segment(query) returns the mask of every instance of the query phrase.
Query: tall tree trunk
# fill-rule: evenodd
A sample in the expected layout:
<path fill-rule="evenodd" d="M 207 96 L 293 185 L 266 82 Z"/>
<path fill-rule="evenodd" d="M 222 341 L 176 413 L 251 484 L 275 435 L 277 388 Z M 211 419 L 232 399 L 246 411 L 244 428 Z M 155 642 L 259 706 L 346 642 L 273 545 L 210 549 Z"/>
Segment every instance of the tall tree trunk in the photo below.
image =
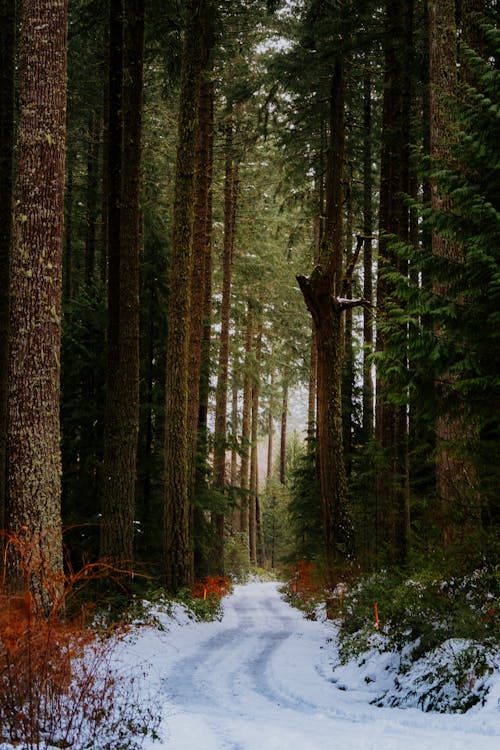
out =
<path fill-rule="evenodd" d="M 274 459 L 273 455 L 274 449 L 274 392 L 275 380 L 275 372 L 272 368 L 270 379 L 270 387 L 268 413 L 268 434 L 267 457 L 267 461 L 266 478 L 268 482 L 272 478 L 273 468 Z"/>
<path fill-rule="evenodd" d="M 260 381 L 260 372 L 262 349 L 262 321 L 260 320 L 257 333 L 257 337 L 255 347 L 255 370 L 253 374 L 252 393 L 251 420 L 251 448 L 250 471 L 249 506 L 249 539 L 250 561 L 254 566 L 257 562 L 257 515 L 258 493 L 258 428 Z"/>
<path fill-rule="evenodd" d="M 344 350 L 342 395 L 343 399 L 343 436 L 344 458 L 347 479 L 350 479 L 352 471 L 353 438 L 354 420 L 354 380 L 355 376 L 354 367 L 353 332 L 353 307 L 347 307 L 344 318 Z M 352 169 L 346 193 L 346 239 L 347 257 L 350 263 L 352 254 L 353 216 L 352 185 Z M 345 287 L 345 299 L 352 299 L 353 285 L 350 277 Z"/>
<path fill-rule="evenodd" d="M 383 118 L 383 139 L 381 164 L 380 208 L 379 275 L 377 289 L 377 314 L 383 319 L 388 299 L 394 294 L 394 287 L 386 276 L 386 268 L 401 265 L 390 250 L 385 234 L 393 233 L 406 240 L 408 236 L 408 214 L 403 197 L 409 190 L 409 122 L 407 110 L 409 81 L 405 71 L 407 57 L 411 52 L 407 37 L 413 16 L 413 0 L 407 0 L 402 4 L 397 0 L 387 0 L 386 9 L 388 24 L 385 46 L 385 64 Z M 390 560 L 404 566 L 408 559 L 410 539 L 410 524 L 407 470 L 407 441 L 406 408 L 390 402 L 385 395 L 392 385 L 378 373 L 377 381 L 376 436 L 383 455 L 383 465 L 377 476 L 377 550 L 385 548 Z M 387 339 L 380 325 L 377 332 L 377 349 L 382 352 L 387 346 Z M 400 266 L 401 273 L 405 273 L 405 268 Z"/>
<path fill-rule="evenodd" d="M 165 583 L 171 592 L 190 584 L 192 577 L 190 525 L 191 521 L 190 502 L 188 415 L 188 357 L 190 326 L 190 287 L 192 251 L 195 159 L 199 93 L 201 82 L 201 66 L 198 52 L 202 33 L 202 18 L 206 8 L 205 0 L 190 0 L 187 9 L 187 24 L 183 48 L 178 127 L 178 144 L 176 168 L 172 249 L 170 258 L 166 374 L 165 445 L 165 500 L 164 561 Z"/>
<path fill-rule="evenodd" d="M 87 156 L 86 214 L 85 251 L 85 283 L 89 286 L 94 278 L 97 240 L 97 217 L 98 195 L 98 178 L 99 156 L 101 125 L 99 116 L 93 111 L 89 118 L 88 133 Z"/>
<path fill-rule="evenodd" d="M 226 129 L 226 155 L 224 193 L 224 226 L 223 271 L 221 313 L 221 324 L 216 395 L 214 449 L 214 485 L 221 494 L 226 492 L 226 434 L 229 355 L 229 343 L 231 300 L 232 270 L 234 243 L 237 186 L 237 166 L 234 161 L 232 140 L 233 136 L 233 127 L 230 121 Z M 224 513 L 216 513 L 214 518 L 217 543 L 216 556 L 216 566 L 221 575 L 224 571 Z"/>
<path fill-rule="evenodd" d="M 283 389 L 282 394 L 280 440 L 280 470 L 279 475 L 281 484 L 286 485 L 287 479 L 287 429 L 288 407 L 288 383 L 285 379 L 282 386 Z"/>
<path fill-rule="evenodd" d="M 211 159 L 212 121 L 212 83 L 205 79 L 200 86 L 198 109 L 198 123 L 196 144 L 195 200 L 194 208 L 191 280 L 191 307 L 188 382 L 189 401 L 188 406 L 188 424 L 190 448 L 192 452 L 191 465 L 193 470 L 191 474 L 195 476 L 194 467 L 200 400 L 200 380 L 201 374 L 205 292 L 207 271 L 207 249 L 211 228 L 209 224 L 209 197 L 211 189 L 212 165 Z M 209 28 L 202 36 L 203 46 L 199 51 L 203 71 L 206 77 L 211 43 Z"/>
<path fill-rule="evenodd" d="M 115 85 L 122 112 L 122 123 L 114 122 L 114 128 L 121 133 L 120 140 L 121 148 L 109 156 L 110 182 L 113 186 L 108 214 L 108 224 L 110 231 L 118 223 L 118 237 L 109 237 L 108 358 L 106 409 L 103 515 L 101 542 L 101 552 L 104 557 L 116 561 L 133 561 L 136 469 L 139 422 L 139 263 L 141 239 L 141 210 L 140 206 L 141 184 L 143 62 L 144 34 L 144 3 L 124 0 L 122 7 L 113 7 L 112 29 L 110 36 L 111 61 L 120 52 L 122 74 L 112 71 L 118 77 L 109 88 L 111 93 Z M 109 130 L 111 146 L 113 129 L 110 122 Z M 114 163 L 113 158 L 119 159 L 119 166 Z"/>
<path fill-rule="evenodd" d="M 363 116 L 363 226 L 364 236 L 363 289 L 363 296 L 369 303 L 373 303 L 373 260 L 372 243 L 373 221 L 372 194 L 373 196 L 372 149 L 372 109 L 371 105 L 372 87 L 370 73 L 365 73 L 363 88 L 364 93 Z M 363 310 L 363 343 L 364 347 L 363 360 L 363 437 L 365 442 L 372 440 L 374 429 L 374 399 L 371 356 L 373 348 L 373 317 L 371 307 L 367 304 Z"/>
<path fill-rule="evenodd" d="M 68 166 L 65 189 L 65 212 L 64 229 L 63 252 L 63 301 L 66 302 L 72 299 L 73 291 L 73 201 L 74 178 L 73 175 L 73 165 L 71 157 L 71 152 L 68 152 L 67 157 Z"/>
<path fill-rule="evenodd" d="M 310 354 L 309 376 L 308 397 L 308 437 L 313 438 L 316 432 L 317 408 L 317 348 L 316 333 L 313 322 L 311 325 Z"/>
<path fill-rule="evenodd" d="M 62 592 L 61 470 L 59 404 L 60 392 L 60 357 L 65 140 L 67 35 L 67 2 L 43 0 L 24 0 L 22 17 L 20 99 L 18 130 L 18 159 L 15 189 L 15 224 L 11 268 L 11 301 L 10 318 L 11 346 L 9 367 L 7 531 L 23 538 L 28 552 L 24 562 L 29 568 L 29 581 L 23 580 L 18 558 L 12 561 L 11 582 L 14 588 L 28 584 L 40 607 L 47 611 Z"/>
<path fill-rule="evenodd" d="M 10 289 L 9 291 L 12 230 L 14 137 L 14 102 L 15 96 L 14 83 L 16 26 L 16 3 L 11 0 L 0 0 L 0 185 L 2 185 L 2 199 L 0 203 L 0 530 L 5 528 L 6 470 L 6 451 L 8 372 Z"/>
<path fill-rule="evenodd" d="M 436 486 L 439 505 L 439 513 L 443 542 L 446 547 L 479 520 L 479 502 L 477 480 L 471 461 L 460 454 L 466 444 L 472 445 L 471 428 L 455 409 L 452 413 L 443 408 L 436 421 Z M 452 153 L 456 140 L 448 101 L 448 97 L 458 92 L 455 4 L 452 0 L 428 1 L 428 17 L 430 84 L 430 145 L 431 155 L 440 166 L 450 167 L 453 159 Z M 462 249 L 458 243 L 433 231 L 432 240 L 432 250 L 435 255 L 456 264 L 462 261 Z M 452 201 L 441 189 L 437 181 L 432 181 L 431 186 L 432 208 L 439 213 L 452 211 Z M 446 403 L 447 397 L 454 387 L 454 375 L 445 373 L 440 379 L 437 396 L 440 403 Z M 446 295 L 447 291 L 446 283 L 435 286 L 435 293 Z M 462 5 L 462 11 L 472 10 L 474 3 L 467 2 Z M 472 42 L 473 32 L 470 28 L 467 32 Z M 467 17 L 463 17 L 464 25 L 467 30 Z"/>
<path fill-rule="evenodd" d="M 248 535 L 249 531 L 249 479 L 250 457 L 249 453 L 250 443 L 252 377 L 251 369 L 252 357 L 252 345 L 254 330 L 254 325 L 253 304 L 249 301 L 247 307 L 247 317 L 245 347 L 245 356 L 243 390 L 243 402 L 241 448 L 240 483 L 241 496 L 240 501 L 241 506 L 240 521 L 240 529 L 243 534 Z"/>
<path fill-rule="evenodd" d="M 306 304 L 312 316 L 315 328 L 318 352 L 318 442 L 324 542 L 327 562 L 327 576 L 333 582 L 335 565 L 339 557 L 343 556 L 349 543 L 350 533 L 347 509 L 347 485 L 343 453 L 342 404 L 341 392 L 344 345 L 344 329 L 343 312 L 349 305 L 360 304 L 357 300 L 347 301 L 343 295 L 345 280 L 342 271 L 343 241 L 342 222 L 342 179 L 344 156 L 344 77 L 342 60 L 337 58 L 331 84 L 330 121 L 330 139 L 327 164 L 326 201 L 326 225 L 319 261 L 309 278 L 302 276 L 297 277 Z"/>
<path fill-rule="evenodd" d="M 205 204 L 205 216 L 201 227 L 200 242 L 203 238 L 203 246 L 200 250 L 204 256 L 203 267 L 204 271 L 203 284 L 203 293 L 201 299 L 202 316 L 201 323 L 201 355 L 198 404 L 198 435 L 197 450 L 199 458 L 196 469 L 202 472 L 203 478 L 199 478 L 205 483 L 205 467 L 207 456 L 208 407 L 210 384 L 210 356 L 211 334 L 212 300 L 212 188 L 213 168 L 214 112 L 213 100 L 214 94 L 212 82 L 205 82 L 202 86 L 202 91 L 200 99 L 202 103 L 200 115 L 201 121 L 201 129 L 205 134 L 206 141 L 200 136 L 200 142 L 204 143 L 204 153 L 206 149 L 206 168 L 203 180 L 203 193 L 207 192 L 204 200 L 200 200 L 200 205 Z"/>
<path fill-rule="evenodd" d="M 469 68 L 466 58 L 462 53 L 462 48 L 464 44 L 478 54 L 483 56 L 485 49 L 485 38 L 483 24 L 485 12 L 486 0 L 461 0 L 460 15 L 460 58 L 462 77 L 470 82 L 473 82 L 473 77 Z"/>
<path fill-rule="evenodd" d="M 108 279 L 109 250 L 108 245 L 110 232 L 108 211 L 112 201 L 112 188 L 116 184 L 117 176 L 112 177 L 110 170 L 109 159 L 114 155 L 110 143 L 110 127 L 117 131 L 112 135 L 119 135 L 120 131 L 116 130 L 118 123 L 121 129 L 121 119 L 118 112 L 110 113 L 110 108 L 113 103 L 118 104 L 116 97 L 121 95 L 121 89 L 116 86 L 116 72 L 112 73 L 112 64 L 116 64 L 122 58 L 118 56 L 120 49 L 116 50 L 116 42 L 111 43 L 111 39 L 108 38 L 108 57 L 104 79 L 103 92 L 103 102 L 102 109 L 103 113 L 102 144 L 102 192 L 101 211 L 100 244 L 101 252 L 99 262 L 99 277 L 102 284 L 106 284 Z M 108 37 L 113 29 L 110 9 L 110 21 L 108 29 Z M 119 145 L 114 143 L 115 147 Z"/>
<path fill-rule="evenodd" d="M 193 253 L 194 257 L 191 295 L 192 319 L 191 324 L 189 378 L 189 411 L 188 416 L 190 444 L 193 455 L 190 460 L 192 464 L 192 524 L 194 571 L 196 578 L 207 573 L 208 567 L 203 539 L 206 523 L 204 511 L 197 499 L 203 494 L 207 484 L 208 438 L 208 407 L 210 380 L 212 261 L 211 250 L 213 149 L 213 81 L 203 80 L 200 91 L 199 124 L 196 159 L 197 163 Z M 207 35 L 207 48 L 204 52 L 203 64 L 207 75 L 210 40 Z M 223 549 L 218 556 L 223 560 Z"/>
<path fill-rule="evenodd" d="M 257 565 L 260 567 L 264 567 L 266 563 L 266 557 L 264 541 L 264 529 L 263 524 L 262 505 L 258 494 L 256 497 L 256 555 Z"/>
<path fill-rule="evenodd" d="M 230 482 L 234 499 L 234 489 L 238 484 L 238 414 L 239 416 L 238 403 L 239 383 L 235 372 L 233 372 L 232 383 L 231 418 L 231 452 L 230 475 Z M 233 507 L 231 515 L 231 533 L 237 532 L 241 531 L 241 509 L 236 506 L 233 499 Z"/>

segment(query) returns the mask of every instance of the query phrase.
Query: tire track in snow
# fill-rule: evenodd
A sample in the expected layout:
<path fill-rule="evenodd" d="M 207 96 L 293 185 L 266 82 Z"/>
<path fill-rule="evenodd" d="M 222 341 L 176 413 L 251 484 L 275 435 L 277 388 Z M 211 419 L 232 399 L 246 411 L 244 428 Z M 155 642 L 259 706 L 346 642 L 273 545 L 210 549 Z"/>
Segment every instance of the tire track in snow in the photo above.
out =
<path fill-rule="evenodd" d="M 329 629 L 322 623 L 306 621 L 301 614 L 282 601 L 272 584 L 253 584 L 247 587 L 238 587 L 224 602 L 223 622 L 197 625 L 181 639 L 183 651 L 172 659 L 170 654 L 162 674 L 168 709 L 165 719 L 169 737 L 164 747 L 179 750 L 281 750 L 285 747 L 318 750 L 335 747 L 341 750 L 395 750 L 446 750 L 497 750 L 496 737 L 481 732 L 468 735 L 467 729 L 460 731 L 453 717 L 433 717 L 431 721 L 417 712 L 375 708 L 352 694 L 342 693 L 331 681 L 327 647 Z"/>
<path fill-rule="evenodd" d="M 236 626 L 224 630 L 208 639 L 192 654 L 178 661 L 172 676 L 165 679 L 165 688 L 174 704 L 184 707 L 197 708 L 212 714 L 227 715 L 229 705 L 233 715 L 248 719 L 255 719 L 255 705 L 270 703 L 272 707 L 308 713 L 318 708 L 303 698 L 285 694 L 275 684 L 269 670 L 269 665 L 275 653 L 296 631 L 296 618 L 290 615 L 272 598 L 264 597 L 257 601 L 235 600 L 229 605 L 237 619 Z M 249 691 L 254 694 L 251 711 L 248 704 Z"/>

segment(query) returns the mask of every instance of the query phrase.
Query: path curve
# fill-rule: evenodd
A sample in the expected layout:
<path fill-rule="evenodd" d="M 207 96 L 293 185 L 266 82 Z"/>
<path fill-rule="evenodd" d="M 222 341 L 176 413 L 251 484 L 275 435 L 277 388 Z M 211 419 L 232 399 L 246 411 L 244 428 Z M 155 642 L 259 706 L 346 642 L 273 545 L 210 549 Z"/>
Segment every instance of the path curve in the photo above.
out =
<path fill-rule="evenodd" d="M 417 710 L 383 709 L 370 705 L 365 699 L 340 690 L 332 680 L 332 624 L 309 621 L 282 600 L 275 583 L 252 583 L 245 586 L 236 586 L 233 594 L 225 599 L 223 621 L 193 626 L 191 635 L 177 652 L 174 642 L 165 653 L 165 664 L 160 653 L 155 667 L 160 671 L 166 709 L 164 725 L 167 729 L 163 747 L 172 750 L 333 750 L 490 750 L 498 747 L 498 735 L 492 736 L 490 728 L 471 730 L 470 722 L 462 722 L 460 716 L 426 715 Z M 161 750 L 162 744 L 150 745 Z"/>

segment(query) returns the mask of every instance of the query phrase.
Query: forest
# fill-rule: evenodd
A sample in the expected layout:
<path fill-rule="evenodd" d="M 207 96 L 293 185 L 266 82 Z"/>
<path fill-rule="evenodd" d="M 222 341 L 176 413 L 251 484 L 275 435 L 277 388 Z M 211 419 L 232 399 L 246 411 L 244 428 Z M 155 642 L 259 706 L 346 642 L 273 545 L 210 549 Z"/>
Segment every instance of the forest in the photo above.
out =
<path fill-rule="evenodd" d="M 30 589 L 41 611 L 51 611 L 67 576 L 94 564 L 110 571 L 127 597 L 148 583 L 175 594 L 207 576 L 243 575 L 250 570 L 314 563 L 324 587 L 379 571 L 403 576 L 425 570 L 462 574 L 497 565 L 500 470 L 500 194 L 499 33 L 496 0 L 273 0 L 108 0 L 0 0 L 0 122 L 2 200 L 0 204 L 0 505 L 3 534 L 3 586 L 12 593 Z"/>

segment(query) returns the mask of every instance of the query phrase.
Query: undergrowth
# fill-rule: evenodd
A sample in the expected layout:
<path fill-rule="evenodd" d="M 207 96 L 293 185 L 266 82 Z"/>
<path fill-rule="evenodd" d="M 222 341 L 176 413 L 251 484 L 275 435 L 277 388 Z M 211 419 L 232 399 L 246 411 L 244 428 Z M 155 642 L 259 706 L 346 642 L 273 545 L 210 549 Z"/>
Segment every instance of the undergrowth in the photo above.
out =
<path fill-rule="evenodd" d="M 466 575 L 454 576 L 423 570 L 409 577 L 382 572 L 341 585 L 326 592 L 312 565 L 301 562 L 283 589 L 284 597 L 310 617 L 315 617 L 322 602 L 326 611 L 338 624 L 339 656 L 342 664 L 355 661 L 361 669 L 367 661 L 369 652 L 390 653 L 396 655 L 392 687 L 384 689 L 374 702 L 380 705 L 417 706 L 427 711 L 462 712 L 486 699 L 489 675 L 500 666 L 498 662 L 500 639 L 498 624 L 500 577 L 497 567 L 484 567 Z"/>
<path fill-rule="evenodd" d="M 19 575 L 15 592 L 9 591 L 4 584 L 0 590 L 0 747 L 5 748 L 18 747 L 24 750 L 44 750 L 48 748 L 70 748 L 74 750 L 140 750 L 146 737 L 155 738 L 160 718 L 159 707 L 146 691 L 145 675 L 138 669 L 128 670 L 117 662 L 117 647 L 129 629 L 125 622 L 114 622 L 112 626 L 104 626 L 90 609 L 75 606 L 85 579 L 92 581 L 110 571 L 108 566 L 89 565 L 56 581 L 43 580 L 38 568 L 33 568 L 35 556 L 29 554 L 26 540 L 9 538 L 5 547 L 15 549 Z M 51 608 L 40 608 L 40 598 L 30 584 L 33 580 L 51 594 Z M 19 586 L 24 577 L 25 587 Z"/>
<path fill-rule="evenodd" d="M 159 628 L 163 627 L 159 618 L 158 614 L 172 615 L 175 604 L 180 604 L 190 619 L 202 622 L 208 622 L 221 619 L 223 614 L 222 605 L 222 599 L 231 591 L 232 583 L 229 577 L 215 576 L 207 576 L 201 581 L 197 581 L 192 587 L 180 589 L 174 597 L 162 587 L 149 588 L 144 592 L 144 596 L 135 600 L 129 604 L 127 611 L 127 618 L 135 623 L 150 624 Z"/>

